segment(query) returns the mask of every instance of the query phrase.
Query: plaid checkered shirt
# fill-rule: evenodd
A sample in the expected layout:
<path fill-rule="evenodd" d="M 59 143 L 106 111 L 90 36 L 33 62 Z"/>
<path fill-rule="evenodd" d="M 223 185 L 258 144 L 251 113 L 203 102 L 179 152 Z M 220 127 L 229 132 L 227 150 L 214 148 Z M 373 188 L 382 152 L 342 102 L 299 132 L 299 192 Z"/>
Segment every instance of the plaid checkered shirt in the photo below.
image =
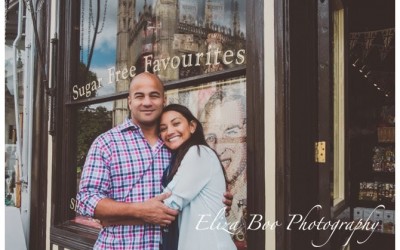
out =
<path fill-rule="evenodd" d="M 152 149 L 145 139 L 140 127 L 136 125 L 128 118 L 124 123 L 108 131 L 96 138 L 91 147 L 87 156 L 84 168 L 82 173 L 79 191 L 77 195 L 77 212 L 83 215 L 93 217 L 95 208 L 98 202 L 102 199 L 107 197 L 120 202 L 142 202 L 151 198 L 161 193 L 162 189 L 161 180 L 163 172 L 168 166 L 170 159 L 170 153 L 159 139 L 156 146 Z M 94 249 L 125 249 L 155 250 L 159 249 L 160 239 L 160 227 L 156 225 L 147 224 L 134 226 L 124 225 L 106 227 L 102 228 L 95 244 Z"/>

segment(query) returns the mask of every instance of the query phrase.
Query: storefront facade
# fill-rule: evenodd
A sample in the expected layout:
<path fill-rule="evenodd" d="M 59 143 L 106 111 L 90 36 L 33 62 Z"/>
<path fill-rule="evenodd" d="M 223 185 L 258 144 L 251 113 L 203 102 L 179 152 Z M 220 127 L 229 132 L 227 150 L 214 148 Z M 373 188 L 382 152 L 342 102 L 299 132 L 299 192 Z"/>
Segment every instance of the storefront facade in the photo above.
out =
<path fill-rule="evenodd" d="M 31 28 L 36 61 L 31 64 L 32 107 L 29 135 L 21 135 L 16 131 L 16 138 L 30 137 L 31 151 L 26 147 L 24 152 L 30 152 L 29 189 L 29 231 L 27 243 L 30 249 L 92 249 L 101 225 L 93 219 L 83 217 L 76 213 L 76 195 L 85 158 L 91 144 L 98 135 L 123 122 L 129 114 L 127 102 L 129 81 L 138 73 L 145 71 L 157 74 L 164 83 L 168 103 L 179 103 L 185 105 L 197 116 L 204 127 L 207 141 L 216 152 L 227 172 L 228 189 L 235 195 L 228 222 L 239 222 L 239 226 L 231 235 L 238 249 L 310 249 L 313 243 L 323 249 L 339 249 L 345 237 L 339 232 L 330 237 L 331 231 L 289 227 L 295 214 L 304 215 L 310 214 L 310 220 L 335 220 L 351 205 L 350 160 L 348 152 L 347 91 L 349 57 L 346 45 L 350 37 L 347 24 L 349 4 L 344 1 L 263 1 L 215 0 L 191 1 L 160 0 L 154 1 L 139 0 L 99 1 L 88 0 L 68 1 L 34 1 L 29 9 L 35 22 Z M 6 127 L 11 140 L 15 123 Z M 322 206 L 317 212 L 310 212 L 315 205 Z M 26 3 L 11 1 L 16 6 Z"/>
<path fill-rule="evenodd" d="M 208 143 L 215 149 L 227 171 L 228 185 L 235 197 L 229 221 L 237 221 L 241 224 L 233 237 L 238 247 L 246 249 L 248 236 L 245 232 L 246 221 L 245 217 L 248 212 L 258 210 L 257 214 L 264 214 L 263 192 L 250 192 L 261 194 L 260 198 L 247 198 L 247 185 L 250 173 L 247 166 L 264 166 L 263 154 L 259 158 L 247 157 L 248 150 L 257 151 L 263 148 L 263 141 L 255 140 L 264 132 L 261 125 L 265 123 L 261 115 L 254 119 L 248 119 L 248 109 L 254 110 L 262 107 L 264 95 L 254 98 L 254 93 L 263 93 L 261 84 L 248 87 L 247 64 L 252 53 L 258 57 L 262 52 L 262 44 L 257 45 L 261 48 L 249 53 L 247 49 L 247 8 L 244 2 L 238 1 L 155 1 L 152 5 L 146 1 L 136 1 L 102 2 L 100 6 L 89 1 L 80 3 L 72 1 L 60 7 L 59 17 L 66 15 L 64 21 L 66 25 L 60 26 L 57 50 L 61 69 L 57 71 L 58 82 L 63 89 L 57 93 L 59 101 L 55 119 L 55 132 L 64 131 L 54 138 L 55 152 L 59 152 L 59 168 L 53 168 L 54 183 L 66 183 L 51 189 L 59 199 L 53 202 L 56 211 L 50 239 L 53 244 L 66 247 L 72 243 L 71 248 L 80 248 L 76 244 L 90 246 L 94 243 L 99 224 L 90 219 L 81 217 L 75 213 L 75 199 L 79 181 L 79 176 L 91 141 L 101 133 L 124 121 L 129 113 L 127 106 L 127 92 L 130 80 L 136 74 L 145 71 L 156 73 L 165 84 L 167 99 L 167 103 L 180 103 L 188 107 L 202 122 Z M 248 94 L 252 96 L 257 102 L 253 103 L 249 102 Z M 256 190 L 265 185 L 254 182 Z M 250 127 L 258 126 L 260 129 L 251 129 L 252 133 L 248 133 Z M 82 232 L 86 232 L 91 237 L 82 237 Z M 70 237 L 65 237 L 65 231 L 71 232 Z M 249 143 L 250 137 L 254 141 L 251 148 Z M 265 170 L 254 172 L 258 176 Z M 250 200 L 259 203 L 250 204 Z"/>

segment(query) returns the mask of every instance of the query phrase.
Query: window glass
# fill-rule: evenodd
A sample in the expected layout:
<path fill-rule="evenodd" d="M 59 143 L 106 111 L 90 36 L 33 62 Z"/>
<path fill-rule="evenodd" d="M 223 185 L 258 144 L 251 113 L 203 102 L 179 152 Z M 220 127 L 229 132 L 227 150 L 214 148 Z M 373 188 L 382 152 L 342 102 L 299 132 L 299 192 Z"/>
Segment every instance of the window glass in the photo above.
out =
<path fill-rule="evenodd" d="M 232 236 L 239 249 L 244 249 L 246 242 L 245 219 L 247 211 L 247 183 L 246 170 L 247 166 L 246 143 L 246 82 L 245 77 L 230 79 L 166 91 L 167 103 L 177 103 L 187 106 L 200 121 L 203 126 L 207 142 L 217 153 L 226 171 L 228 188 L 234 196 L 232 208 L 228 220 L 231 224 L 239 222 Z M 104 103 L 79 107 L 76 123 L 77 132 L 76 151 L 77 190 L 79 186 L 80 176 L 87 153 L 93 141 L 98 135 L 123 122 L 128 117 L 127 98 Z M 101 227 L 95 220 L 77 215 L 74 220 L 79 223 L 95 227 Z M 71 209 L 75 209 L 75 196 L 71 200 Z M 121 105 L 125 108 L 120 109 Z"/>
<path fill-rule="evenodd" d="M 100 1 L 99 7 L 96 1 L 85 0 L 81 2 L 80 43 L 80 66 L 78 82 L 71 85 L 72 101 L 127 91 L 130 80 L 135 74 L 145 71 L 156 73 L 163 81 L 177 80 L 185 78 L 242 66 L 246 64 L 245 38 L 245 1 L 227 0 L 204 0 L 200 1 L 190 0 L 176 1 L 172 0 L 136 1 L 132 0 L 120 1 Z"/>
<path fill-rule="evenodd" d="M 228 186 L 234 197 L 232 208 L 228 219 L 228 223 L 233 224 L 238 222 L 238 226 L 233 231 L 233 239 L 240 250 L 246 245 L 246 223 L 245 219 L 247 211 L 247 183 L 246 170 L 247 166 L 246 119 L 246 81 L 245 77 L 241 77 L 217 82 L 213 82 L 192 87 L 171 90 L 167 91 L 167 99 L 168 103 L 178 103 L 188 107 L 195 116 L 198 117 L 203 126 L 206 140 L 210 147 L 215 150 L 226 171 Z"/>
<path fill-rule="evenodd" d="M 245 36 L 245 1 L 227 0 L 174 0 L 156 0 L 152 1 L 140 0 L 101 1 L 98 7 L 96 1 L 81 0 L 80 45 L 80 58 L 77 82 L 71 84 L 72 102 L 115 94 L 128 91 L 130 81 L 136 74 L 147 71 L 157 74 L 163 82 L 182 80 L 192 77 L 199 77 L 216 72 L 242 68 L 246 65 Z M 245 249 L 247 245 L 245 232 L 247 207 L 246 146 L 246 77 L 236 78 L 166 91 L 168 103 L 179 103 L 190 108 L 203 124 L 208 144 L 216 151 L 227 173 L 228 186 L 234 197 L 233 205 L 228 219 L 230 223 L 238 223 L 232 235 L 239 249 Z M 105 103 L 83 106 L 77 110 L 75 148 L 77 183 L 78 190 L 82 167 L 91 144 L 96 137 L 107 130 L 123 122 L 129 114 L 127 99 L 123 98 Z M 77 214 L 74 221 L 94 227 L 100 226 L 97 222 L 89 218 L 82 217 Z M 75 209 L 75 197 L 71 197 L 70 209 Z"/>
<path fill-rule="evenodd" d="M 21 176 L 21 168 L 17 161 L 18 157 L 17 144 L 18 143 L 22 146 L 23 113 L 24 109 L 23 102 L 24 94 L 23 90 L 24 62 L 25 51 L 17 49 L 16 55 L 14 55 L 12 46 L 6 44 L 12 44 L 12 41 L 6 41 L 5 52 L 5 123 L 5 187 L 5 205 L 20 207 L 21 205 L 21 186 L 19 180 Z M 19 137 L 18 139 L 17 128 L 19 129 Z"/>
<path fill-rule="evenodd" d="M 113 108 L 116 101 L 110 102 L 84 106 L 78 109 L 75 127 L 76 127 L 76 164 L 74 168 L 76 171 L 77 181 L 77 191 L 79 188 L 80 178 L 87 154 L 91 145 L 97 136 L 110 129 L 115 125 L 113 121 L 113 116 L 116 112 Z M 77 214 L 73 221 L 90 226 L 100 228 L 100 224 L 95 220 Z M 75 209 L 75 197 L 71 197 L 70 209 Z"/>

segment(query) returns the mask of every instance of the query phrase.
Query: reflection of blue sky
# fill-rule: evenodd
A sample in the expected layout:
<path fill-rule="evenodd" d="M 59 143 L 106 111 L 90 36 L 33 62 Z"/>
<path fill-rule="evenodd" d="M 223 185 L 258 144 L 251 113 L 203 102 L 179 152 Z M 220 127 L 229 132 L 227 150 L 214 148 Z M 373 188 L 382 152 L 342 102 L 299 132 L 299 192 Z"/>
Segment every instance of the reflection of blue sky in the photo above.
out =
<path fill-rule="evenodd" d="M 101 29 L 103 21 L 105 4 L 107 1 L 106 16 L 103 29 L 96 37 L 96 41 L 93 55 L 91 63 L 91 70 L 98 74 L 99 72 L 93 70 L 93 68 L 99 68 L 104 67 L 107 65 L 115 65 L 116 57 L 116 45 L 117 23 L 117 13 L 118 1 L 102 0 L 100 2 L 100 8 L 99 29 Z M 97 15 L 97 1 L 90 0 L 82 1 L 84 15 L 82 23 L 83 25 L 83 32 L 81 32 L 83 44 L 81 44 L 83 51 L 83 62 L 87 64 L 88 51 L 89 47 L 88 44 L 89 42 L 88 37 L 90 32 L 90 46 L 94 33 L 94 27 L 89 18 L 89 2 L 92 2 L 93 19 L 95 23 Z"/>
<path fill-rule="evenodd" d="M 91 70 L 93 70 L 94 67 L 104 67 L 111 64 L 115 65 L 116 59 L 116 53 L 114 48 L 114 50 L 108 49 L 110 50 L 95 50 L 95 51 L 92 58 Z"/>
<path fill-rule="evenodd" d="M 97 35 L 91 63 L 90 70 L 96 74 L 98 78 L 102 78 L 102 87 L 97 90 L 97 96 L 101 96 L 109 94 L 115 93 L 115 84 L 108 84 L 108 69 L 115 66 L 116 58 L 116 45 L 117 23 L 117 13 L 118 1 L 102 0 L 100 2 L 100 8 L 99 29 L 101 29 L 103 22 L 105 4 L 107 1 L 106 16 L 103 29 Z M 92 1 L 93 19 L 95 23 L 97 15 L 97 1 L 89 0 L 82 0 L 84 16 L 81 25 L 83 24 L 83 32 L 81 32 L 81 36 L 83 35 L 82 43 L 81 45 L 83 56 L 83 62 L 87 65 L 89 47 L 88 45 L 92 42 L 94 31 L 94 27 L 89 18 L 89 2 Z M 108 102 L 106 105 L 107 109 L 113 109 Z M 104 104 L 98 104 L 97 106 L 104 106 Z M 88 38 L 90 32 L 90 42 Z"/>

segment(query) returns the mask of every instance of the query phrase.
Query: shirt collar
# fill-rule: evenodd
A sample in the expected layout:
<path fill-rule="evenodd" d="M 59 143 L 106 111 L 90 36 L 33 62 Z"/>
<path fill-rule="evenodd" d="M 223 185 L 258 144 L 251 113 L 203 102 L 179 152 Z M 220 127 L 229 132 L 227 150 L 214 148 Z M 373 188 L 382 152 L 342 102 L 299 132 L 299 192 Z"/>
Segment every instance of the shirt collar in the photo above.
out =
<path fill-rule="evenodd" d="M 133 123 L 131 119 L 127 118 L 126 119 L 119 127 L 119 128 L 121 132 L 126 131 L 131 129 L 134 130 L 139 130 L 140 128 L 139 126 Z"/>
<path fill-rule="evenodd" d="M 139 131 L 141 132 L 141 128 L 137 124 L 133 123 L 131 119 L 127 118 L 126 119 L 119 127 L 119 128 L 121 132 L 126 131 L 130 129 L 132 130 Z M 159 135 L 158 137 L 158 141 L 161 146 L 164 146 L 164 144 Z"/>
<path fill-rule="evenodd" d="M 122 132 L 127 131 L 131 129 L 132 130 L 137 131 L 141 133 L 141 130 L 139 126 L 132 122 L 132 120 L 128 118 L 126 118 L 126 119 L 119 127 L 120 131 Z M 164 143 L 161 139 L 162 138 L 158 137 L 157 145 L 156 148 L 166 148 L 165 144 Z"/>

